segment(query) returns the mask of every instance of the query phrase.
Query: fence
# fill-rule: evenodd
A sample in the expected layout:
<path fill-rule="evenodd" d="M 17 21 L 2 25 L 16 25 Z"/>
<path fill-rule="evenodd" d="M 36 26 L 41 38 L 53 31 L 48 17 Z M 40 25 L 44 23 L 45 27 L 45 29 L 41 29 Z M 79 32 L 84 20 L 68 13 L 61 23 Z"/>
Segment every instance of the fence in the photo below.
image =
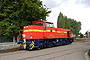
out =
<path fill-rule="evenodd" d="M 20 46 L 16 43 L 10 42 L 12 43 L 0 43 L 0 50 L 11 49 L 12 48 L 16 48 Z"/>

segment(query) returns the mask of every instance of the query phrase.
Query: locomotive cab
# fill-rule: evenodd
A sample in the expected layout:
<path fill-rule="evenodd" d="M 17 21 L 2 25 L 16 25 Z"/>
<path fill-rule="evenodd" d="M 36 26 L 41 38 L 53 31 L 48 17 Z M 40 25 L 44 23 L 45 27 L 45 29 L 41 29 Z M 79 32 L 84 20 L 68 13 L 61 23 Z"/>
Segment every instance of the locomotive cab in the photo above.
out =
<path fill-rule="evenodd" d="M 54 28 L 54 24 L 50 22 L 40 21 L 31 22 L 33 23 L 33 25 L 39 26 L 43 26 L 44 30 L 46 30 L 46 27 Z"/>

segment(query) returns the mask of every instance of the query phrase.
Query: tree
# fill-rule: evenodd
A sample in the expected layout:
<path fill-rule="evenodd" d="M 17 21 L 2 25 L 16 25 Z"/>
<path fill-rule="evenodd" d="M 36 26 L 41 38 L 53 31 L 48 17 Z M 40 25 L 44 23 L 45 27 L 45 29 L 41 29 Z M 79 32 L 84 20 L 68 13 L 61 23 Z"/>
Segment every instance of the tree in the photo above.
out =
<path fill-rule="evenodd" d="M 81 30 L 81 22 L 77 22 L 76 20 L 69 18 L 66 17 L 68 16 L 62 16 L 64 15 L 60 12 L 59 16 L 58 17 L 57 23 L 57 27 L 60 28 L 70 29 L 72 31 L 70 32 L 74 32 L 72 33 L 77 35 L 76 36 L 78 35 L 80 30 Z"/>
<path fill-rule="evenodd" d="M 62 13 L 60 12 L 59 16 L 58 17 L 57 27 L 61 28 L 65 28 L 65 21 Z"/>
<path fill-rule="evenodd" d="M 4 32 L 0 34 L 0 35 L 4 35 L 13 36 L 17 35 L 19 30 L 23 28 L 23 26 L 29 25 L 33 23 L 30 22 L 35 21 L 40 19 L 44 19 L 47 18 L 45 17 L 49 15 L 47 14 L 51 12 L 52 11 L 48 11 L 48 9 L 44 7 L 43 3 L 42 5 L 42 1 L 38 0 L 0 0 L 0 31 L 2 31 Z"/>

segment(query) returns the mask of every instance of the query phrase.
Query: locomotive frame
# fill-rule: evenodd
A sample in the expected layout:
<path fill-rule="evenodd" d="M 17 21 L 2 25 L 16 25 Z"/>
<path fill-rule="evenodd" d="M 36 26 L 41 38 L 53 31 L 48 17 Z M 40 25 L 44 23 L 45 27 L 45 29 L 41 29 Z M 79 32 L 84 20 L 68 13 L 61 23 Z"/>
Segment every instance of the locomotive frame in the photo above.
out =
<path fill-rule="evenodd" d="M 41 21 L 35 21 L 31 23 L 34 25 L 24 26 L 22 31 L 21 29 L 19 32 L 19 40 L 18 44 L 20 45 L 20 49 L 33 50 L 31 49 L 38 48 L 39 49 L 47 47 L 51 47 L 56 45 L 60 45 L 63 44 L 61 45 L 65 44 L 63 45 L 67 44 L 71 44 L 73 41 L 73 33 L 69 31 L 71 30 L 67 29 L 59 28 L 54 28 L 54 27 L 53 23 L 40 20 Z"/>

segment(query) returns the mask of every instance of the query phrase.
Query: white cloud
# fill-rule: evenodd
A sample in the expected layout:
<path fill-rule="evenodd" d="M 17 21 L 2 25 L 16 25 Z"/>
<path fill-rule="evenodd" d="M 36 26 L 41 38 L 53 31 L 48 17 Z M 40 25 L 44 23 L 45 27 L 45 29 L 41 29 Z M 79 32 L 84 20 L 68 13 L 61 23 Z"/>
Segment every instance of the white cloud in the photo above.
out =
<path fill-rule="evenodd" d="M 83 4 L 85 8 L 86 7 L 90 7 L 90 0 L 77 0 L 76 3 L 77 4 Z"/>
<path fill-rule="evenodd" d="M 59 5 L 61 5 L 55 0 L 50 1 L 52 0 L 41 0 L 43 1 L 43 5 L 44 3 L 47 7 L 48 5 L 48 8 L 54 8 L 58 6 Z"/>
<path fill-rule="evenodd" d="M 82 28 L 81 32 L 84 33 L 88 30 L 90 29 L 89 25 L 90 27 L 90 16 L 89 18 L 90 14 L 90 11 L 89 13 L 90 9 L 89 7 L 87 8 L 83 6 L 87 6 L 84 4 L 79 4 L 81 3 L 77 4 L 77 2 L 76 4 L 77 0 L 52 0 L 51 1 L 56 1 L 56 4 L 59 4 L 57 6 L 52 8 L 53 7 L 50 7 L 49 5 L 49 8 L 51 8 L 52 12 L 51 12 L 49 17 L 46 19 L 49 21 L 54 22 L 54 25 L 57 26 L 57 18 L 60 12 L 61 12 L 66 16 L 69 18 L 76 19 L 74 20 L 81 21 L 82 25 L 81 28 Z M 50 0 L 49 0 L 48 4 L 52 4 L 52 6 L 53 6 L 54 2 L 52 3 L 50 1 Z M 46 4 L 45 1 L 44 4 Z M 46 1 L 48 0 L 43 0 Z M 48 7 L 48 6 L 47 6 L 47 7 Z"/>

